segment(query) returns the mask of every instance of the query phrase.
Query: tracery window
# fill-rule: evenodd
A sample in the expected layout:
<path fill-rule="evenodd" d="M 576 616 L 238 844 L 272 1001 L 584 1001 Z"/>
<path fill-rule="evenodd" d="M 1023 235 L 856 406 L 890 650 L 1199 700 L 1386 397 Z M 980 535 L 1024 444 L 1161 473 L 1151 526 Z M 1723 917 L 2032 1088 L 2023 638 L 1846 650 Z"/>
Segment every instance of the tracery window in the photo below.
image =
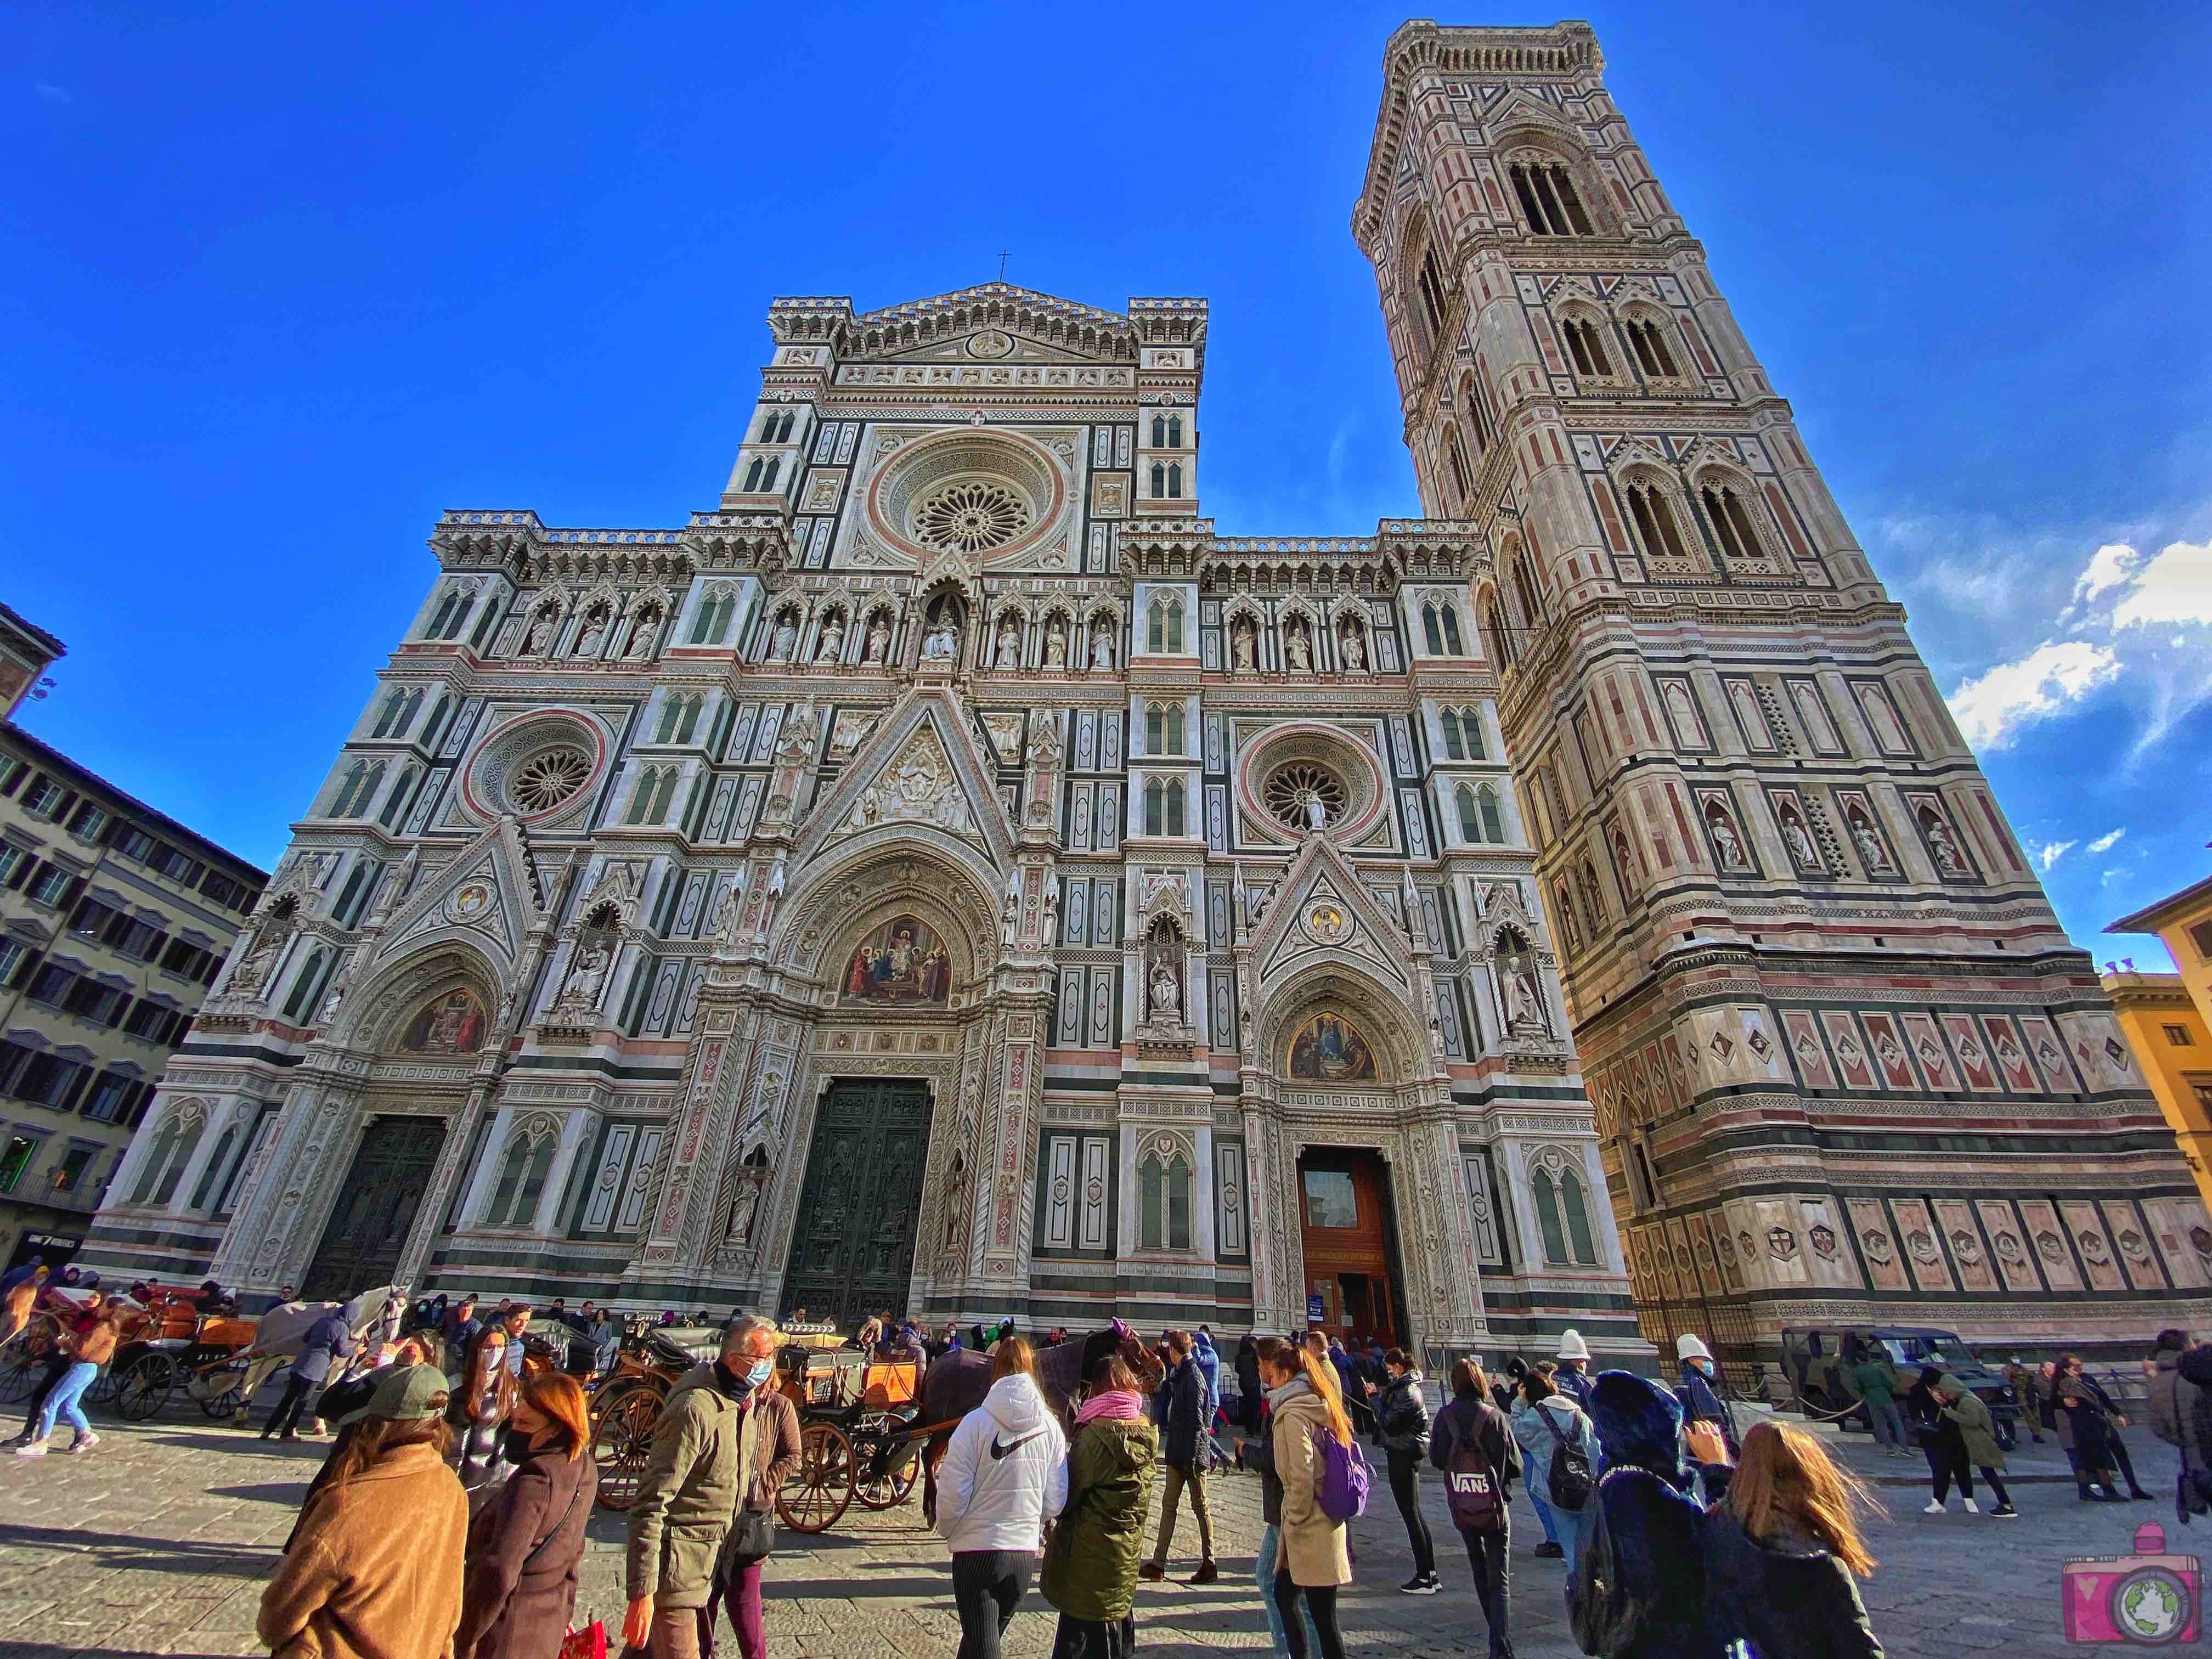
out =
<path fill-rule="evenodd" d="M 1468 468 L 1456 428 L 1447 427 L 1445 434 L 1446 459 L 1454 489 L 1454 511 L 1464 516 L 1470 489 Z"/>
<path fill-rule="evenodd" d="M 1531 230 L 1540 235 L 1591 235 L 1594 228 L 1568 169 L 1559 162 L 1531 160 L 1513 163 L 1509 170 L 1515 194 Z"/>
<path fill-rule="evenodd" d="M 315 1012 L 313 1006 L 326 958 L 325 951 L 318 949 L 310 954 L 295 980 L 291 990 L 283 1008 L 283 1018 L 295 1023 Z"/>
<path fill-rule="evenodd" d="M 1146 835 L 1180 837 L 1185 834 L 1186 792 L 1181 781 L 1152 779 L 1146 783 L 1144 793 Z"/>
<path fill-rule="evenodd" d="M 1631 318 L 1622 325 L 1640 367 L 1648 376 L 1669 380 L 1681 377 L 1668 343 L 1665 328 L 1650 318 Z"/>
<path fill-rule="evenodd" d="M 1167 471 L 1167 498 L 1171 499 L 1181 499 L 1182 495 L 1182 470 L 1179 462 L 1168 464 Z"/>
<path fill-rule="evenodd" d="M 1576 370 L 1584 376 L 1610 377 L 1613 372 L 1599 329 L 1589 321 L 1578 318 L 1568 318 L 1561 325 L 1561 332 L 1566 341 Z"/>
<path fill-rule="evenodd" d="M 1179 1150 L 1164 1164 L 1156 1153 L 1148 1157 L 1139 1170 L 1139 1247 L 1149 1249 L 1186 1250 L 1191 1249 L 1191 1169 Z"/>
<path fill-rule="evenodd" d="M 1437 613 L 1435 606 L 1431 604 L 1424 605 L 1422 613 L 1425 643 L 1429 655 L 1438 656 L 1444 654 Z"/>
<path fill-rule="evenodd" d="M 1497 793 L 1493 786 L 1486 781 L 1478 786 L 1459 785 L 1454 793 L 1463 841 L 1471 844 L 1502 844 L 1505 842 Z"/>
<path fill-rule="evenodd" d="M 172 1200 L 185 1170 L 196 1150 L 204 1128 L 204 1121 L 195 1114 L 174 1113 L 161 1131 L 142 1171 L 131 1199 L 132 1204 L 166 1206 Z"/>
<path fill-rule="evenodd" d="M 1598 1260 L 1582 1180 L 1572 1166 L 1559 1170 L 1556 1180 L 1549 1170 L 1539 1165 L 1531 1174 L 1531 1188 L 1548 1266 L 1596 1266 Z"/>
<path fill-rule="evenodd" d="M 1648 557 L 1686 561 L 1689 557 L 1681 538 L 1671 502 L 1665 489 L 1650 481 L 1639 479 L 1628 483 L 1626 493 L 1638 537 Z"/>
<path fill-rule="evenodd" d="M 346 780 L 326 816 L 335 818 L 347 817 L 365 811 L 380 786 L 385 770 L 384 763 L 356 760 L 346 774 Z"/>
<path fill-rule="evenodd" d="M 1733 485 L 1718 480 L 1702 485 L 1698 495 L 1724 558 L 1741 562 L 1762 558 L 1764 550 L 1742 501 Z"/>
<path fill-rule="evenodd" d="M 534 1222 L 557 1146 L 556 1137 L 548 1133 L 535 1135 L 518 1134 L 510 1141 L 483 1224 L 491 1227 L 525 1227 Z"/>
<path fill-rule="evenodd" d="M 718 644 L 723 641 L 734 606 L 735 595 L 726 588 L 710 591 L 697 613 L 690 641 L 691 644 Z"/>
<path fill-rule="evenodd" d="M 1185 713 L 1181 703 L 1149 705 L 1146 713 L 1146 752 L 1150 755 L 1182 755 L 1185 751 Z"/>
<path fill-rule="evenodd" d="M 1181 598 L 1170 595 L 1154 599 L 1148 611 L 1147 648 L 1150 653 L 1164 654 L 1180 654 L 1183 652 L 1184 611 Z"/>
<path fill-rule="evenodd" d="M 378 821 L 386 830 L 394 829 L 399 817 L 406 806 L 418 775 L 416 769 L 410 767 L 403 771 L 386 799 L 386 804 Z"/>

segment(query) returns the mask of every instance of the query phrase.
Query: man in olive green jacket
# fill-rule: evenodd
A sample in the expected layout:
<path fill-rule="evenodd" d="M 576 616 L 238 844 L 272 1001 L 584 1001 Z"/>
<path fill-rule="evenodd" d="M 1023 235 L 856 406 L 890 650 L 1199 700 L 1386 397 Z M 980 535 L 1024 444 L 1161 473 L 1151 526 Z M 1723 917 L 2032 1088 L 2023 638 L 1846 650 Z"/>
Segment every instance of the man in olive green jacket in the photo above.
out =
<path fill-rule="evenodd" d="M 626 1575 L 629 1605 L 623 1636 L 629 1646 L 647 1650 L 653 1659 L 698 1659 L 702 1610 L 709 1603 L 714 1566 L 741 1498 L 742 1447 L 738 1437 L 745 1401 L 772 1373 L 775 1333 L 769 1321 L 747 1316 L 729 1327 L 718 1360 L 696 1366 L 677 1382 L 660 1414 L 636 1499 L 630 1510 Z"/>

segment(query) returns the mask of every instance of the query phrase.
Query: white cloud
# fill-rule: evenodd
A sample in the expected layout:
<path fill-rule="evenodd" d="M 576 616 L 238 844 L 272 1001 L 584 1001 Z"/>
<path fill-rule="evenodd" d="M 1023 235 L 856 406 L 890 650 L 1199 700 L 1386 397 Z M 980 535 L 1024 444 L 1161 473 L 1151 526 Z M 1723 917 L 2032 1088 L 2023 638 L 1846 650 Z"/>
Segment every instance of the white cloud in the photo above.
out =
<path fill-rule="evenodd" d="M 1982 675 L 1965 680 L 1946 699 L 1966 738 L 1978 747 L 1992 750 L 2008 747 L 2024 726 L 2057 715 L 2120 676 L 2119 659 L 2112 648 L 2085 641 L 2046 641 L 2023 657 L 1993 666 Z"/>
<path fill-rule="evenodd" d="M 66 104 L 72 101 L 72 96 L 68 88 L 55 83 L 38 80 L 33 85 L 38 96 L 45 101 L 59 104 Z"/>
<path fill-rule="evenodd" d="M 2040 869 L 2047 872 L 2067 852 L 2078 843 L 2074 839 L 2047 842 L 2030 847 L 2028 850 Z"/>
<path fill-rule="evenodd" d="M 2075 582 L 2073 596 L 2076 601 L 2089 601 L 2132 576 L 2141 558 L 2136 549 L 2124 544 L 2110 544 L 2099 548 Z"/>
<path fill-rule="evenodd" d="M 2115 628 L 2212 623 L 2212 537 L 2201 544 L 2175 541 L 2130 576 L 2128 592 L 2114 606 L 2113 622 Z M 2101 549 L 2081 580 L 2086 584 L 2109 549 Z"/>
<path fill-rule="evenodd" d="M 2100 854 L 2109 850 L 2119 842 L 2126 834 L 2125 827 L 2118 828 L 2090 842 L 2085 850 L 2088 854 Z"/>

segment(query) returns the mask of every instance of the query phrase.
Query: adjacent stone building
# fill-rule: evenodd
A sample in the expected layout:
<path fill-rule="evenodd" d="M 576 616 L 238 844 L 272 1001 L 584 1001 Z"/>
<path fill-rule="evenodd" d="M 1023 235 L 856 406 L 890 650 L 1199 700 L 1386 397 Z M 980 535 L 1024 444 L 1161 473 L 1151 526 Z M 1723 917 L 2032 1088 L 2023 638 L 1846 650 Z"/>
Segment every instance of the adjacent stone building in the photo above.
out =
<path fill-rule="evenodd" d="M 2172 1129 L 2202 1195 L 2212 1205 L 2212 1031 L 2179 974 L 2138 971 L 2131 963 L 2108 964 L 2100 981 L 2112 1003 L 2121 1030 Z"/>
<path fill-rule="evenodd" d="M 265 879 L 264 873 L 57 752 L 10 722 L 0 721 L 0 1257 L 16 1262 L 35 1254 L 58 1267 L 78 1250 L 103 1198 L 125 1196 L 112 1185 L 133 1130 L 143 1121 L 167 1060 L 184 1035 Z M 209 1215 L 228 1214 L 245 1148 L 237 1135 L 197 1164 L 190 1183 L 179 1152 L 189 1132 L 181 1127 L 162 1158 L 150 1144 L 142 1166 L 145 1200 L 192 1205 Z M 59 647 L 29 672 L 34 681 Z"/>
<path fill-rule="evenodd" d="M 1658 1342 L 1694 1328 L 1735 1356 L 1773 1355 L 1781 1328 L 1875 1320 L 2065 1345 L 2202 1322 L 2212 1268 L 2202 1201 L 2084 953 L 2070 945 L 1888 597 L 1826 489 L 1808 447 L 1603 82 L 1603 58 L 1589 27 L 1450 28 L 1414 21 L 1392 37 L 1375 143 L 1352 229 L 1375 264 L 1424 501 L 1431 515 L 1474 524 L 1490 561 L 1472 580 L 1481 642 L 1523 803 L 1645 1334 Z"/>

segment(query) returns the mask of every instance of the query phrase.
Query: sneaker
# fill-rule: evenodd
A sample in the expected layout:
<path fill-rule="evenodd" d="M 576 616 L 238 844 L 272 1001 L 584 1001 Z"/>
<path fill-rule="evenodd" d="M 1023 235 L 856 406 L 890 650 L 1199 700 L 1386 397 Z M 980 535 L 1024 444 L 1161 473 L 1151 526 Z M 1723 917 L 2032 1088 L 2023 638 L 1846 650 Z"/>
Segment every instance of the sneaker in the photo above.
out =
<path fill-rule="evenodd" d="M 1148 1559 L 1140 1565 L 1138 1576 L 1142 1580 L 1158 1582 L 1164 1578 L 1164 1570 L 1163 1565 Z"/>
<path fill-rule="evenodd" d="M 1977 1500 L 1969 1498 L 1963 1500 L 1964 1510 L 1966 1513 L 1972 1515 L 1977 1515 L 1980 1512 Z"/>
<path fill-rule="evenodd" d="M 48 1454 L 48 1447 L 44 1442 L 32 1442 L 15 1447 L 14 1455 L 23 1457 L 43 1457 Z"/>
<path fill-rule="evenodd" d="M 95 1433 L 88 1431 L 84 1434 L 75 1438 L 69 1449 L 70 1455 L 80 1455 L 88 1452 L 99 1443 L 100 1437 Z"/>
<path fill-rule="evenodd" d="M 298 1433 L 288 1431 L 277 1437 L 278 1443 L 283 1444 L 298 1443 L 301 1437 Z"/>
<path fill-rule="evenodd" d="M 1923 1513 L 1936 1515 L 1947 1513 L 1944 1502 L 1931 1499 L 1923 1510 Z"/>
<path fill-rule="evenodd" d="M 1417 1575 L 1400 1587 L 1400 1593 L 1415 1595 L 1425 1595 L 1438 1594 L 1442 1584 L 1432 1576 Z"/>
<path fill-rule="evenodd" d="M 1564 1559 L 1564 1549 L 1559 1544 L 1547 1540 L 1535 1547 L 1532 1553 L 1538 1559 Z"/>
<path fill-rule="evenodd" d="M 1209 1559 L 1202 1561 L 1200 1566 L 1193 1575 L 1183 1582 L 1192 1585 L 1205 1585 L 1218 1582 L 1219 1576 L 1216 1562 Z"/>
<path fill-rule="evenodd" d="M 1991 1518 L 2018 1518 L 2019 1512 L 2008 1502 L 1993 1509 L 1990 1513 Z"/>

